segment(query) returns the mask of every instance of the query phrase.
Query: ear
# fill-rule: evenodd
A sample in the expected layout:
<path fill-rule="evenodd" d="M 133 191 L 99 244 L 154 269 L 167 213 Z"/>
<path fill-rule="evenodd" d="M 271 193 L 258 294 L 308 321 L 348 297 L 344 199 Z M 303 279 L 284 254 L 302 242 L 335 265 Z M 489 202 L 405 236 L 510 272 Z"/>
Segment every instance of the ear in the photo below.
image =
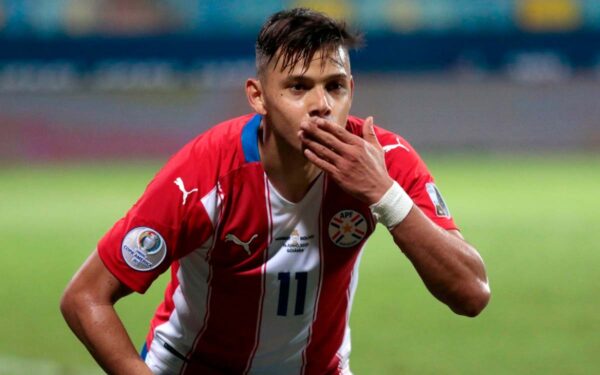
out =
<path fill-rule="evenodd" d="M 257 113 L 264 116 L 267 113 L 265 104 L 264 99 L 262 87 L 260 80 L 253 78 L 249 78 L 246 82 L 245 88 L 248 101 L 250 105 L 254 110 Z"/>

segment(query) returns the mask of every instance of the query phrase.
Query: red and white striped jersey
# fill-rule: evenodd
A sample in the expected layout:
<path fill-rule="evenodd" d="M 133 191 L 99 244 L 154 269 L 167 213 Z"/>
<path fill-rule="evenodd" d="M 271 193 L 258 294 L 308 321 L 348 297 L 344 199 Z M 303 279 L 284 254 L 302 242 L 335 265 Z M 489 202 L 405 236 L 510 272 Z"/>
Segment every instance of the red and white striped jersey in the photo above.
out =
<path fill-rule="evenodd" d="M 167 288 L 164 301 L 156 311 L 146 343 L 146 363 L 157 374 L 349 374 L 350 334 L 348 322 L 357 281 L 359 257 L 367 239 L 372 233 L 376 224 L 368 206 L 346 193 L 325 174 L 319 175 L 301 201 L 293 204 L 282 197 L 270 183 L 261 164 L 258 148 L 259 115 L 247 115 L 220 124 L 196 138 L 179 151 L 153 179 L 140 199 L 131 209 L 98 243 L 99 255 L 109 270 L 123 283 L 138 292 L 144 293 L 158 275 L 171 267 L 171 280 Z M 389 173 L 407 192 L 428 217 L 445 229 L 456 228 L 427 168 L 412 147 L 399 136 L 377 127 L 375 132 L 386 153 L 385 159 Z M 352 133 L 362 135 L 362 119 L 350 117 L 346 127 Z"/>

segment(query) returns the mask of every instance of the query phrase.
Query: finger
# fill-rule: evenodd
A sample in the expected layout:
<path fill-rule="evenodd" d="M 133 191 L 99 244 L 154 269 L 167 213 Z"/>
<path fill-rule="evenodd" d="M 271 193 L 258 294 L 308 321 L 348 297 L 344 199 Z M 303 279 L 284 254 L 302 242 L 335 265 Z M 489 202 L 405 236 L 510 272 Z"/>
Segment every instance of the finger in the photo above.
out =
<path fill-rule="evenodd" d="M 305 133 L 308 138 L 310 138 L 326 147 L 326 148 L 336 150 L 336 152 L 340 154 L 347 151 L 347 146 L 349 146 L 336 137 L 336 136 L 325 129 L 319 128 L 316 123 L 311 124 L 309 123 L 302 123 L 301 126 L 301 130 Z"/>
<path fill-rule="evenodd" d="M 309 149 L 305 149 L 304 152 L 305 157 L 320 169 L 329 174 L 333 173 L 337 170 L 335 166 L 327 161 L 320 158 L 313 152 Z"/>
<path fill-rule="evenodd" d="M 317 118 L 313 120 L 319 128 L 333 135 L 338 139 L 344 143 L 354 145 L 360 143 L 360 138 L 346 130 L 344 127 L 322 118 Z"/>
<path fill-rule="evenodd" d="M 341 157 L 335 151 L 312 139 L 308 137 L 307 138 L 304 134 L 300 134 L 300 139 L 302 143 L 305 147 L 309 149 L 315 154 L 322 159 L 326 160 L 335 165 Z"/>
<path fill-rule="evenodd" d="M 375 133 L 373 121 L 373 116 L 368 116 L 370 117 L 367 117 L 363 124 L 362 132 L 363 134 L 363 139 L 369 143 L 374 145 L 378 147 L 382 147 L 381 146 L 377 138 Z"/>

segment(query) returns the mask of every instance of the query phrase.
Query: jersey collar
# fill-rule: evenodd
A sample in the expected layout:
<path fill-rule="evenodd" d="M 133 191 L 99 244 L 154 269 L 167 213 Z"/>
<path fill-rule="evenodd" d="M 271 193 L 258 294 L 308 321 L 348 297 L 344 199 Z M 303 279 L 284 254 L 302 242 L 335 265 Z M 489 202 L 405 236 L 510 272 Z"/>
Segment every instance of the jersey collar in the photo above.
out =
<path fill-rule="evenodd" d="M 260 157 L 258 145 L 258 132 L 262 119 L 262 115 L 256 114 L 244 125 L 241 136 L 241 139 L 243 151 L 246 162 L 256 162 L 260 161 Z"/>

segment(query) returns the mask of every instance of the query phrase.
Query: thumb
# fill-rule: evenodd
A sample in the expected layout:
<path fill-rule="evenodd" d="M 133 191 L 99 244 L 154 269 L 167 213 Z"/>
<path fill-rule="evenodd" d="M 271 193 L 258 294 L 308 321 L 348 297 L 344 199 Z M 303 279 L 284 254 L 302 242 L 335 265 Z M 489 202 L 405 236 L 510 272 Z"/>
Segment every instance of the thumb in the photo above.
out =
<path fill-rule="evenodd" d="M 362 132 L 363 134 L 363 139 L 369 143 L 374 145 L 378 147 L 381 147 L 374 131 L 373 118 L 374 117 L 370 116 L 368 117 L 367 117 L 363 124 Z"/>

